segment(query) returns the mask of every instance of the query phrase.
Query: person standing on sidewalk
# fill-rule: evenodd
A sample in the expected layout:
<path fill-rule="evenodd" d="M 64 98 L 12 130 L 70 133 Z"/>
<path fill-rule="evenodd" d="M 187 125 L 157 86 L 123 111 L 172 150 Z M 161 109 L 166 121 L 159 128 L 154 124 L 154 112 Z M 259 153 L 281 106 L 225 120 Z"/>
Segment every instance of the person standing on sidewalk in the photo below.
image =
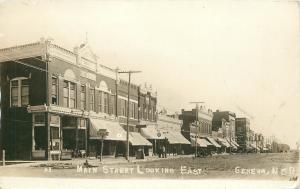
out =
<path fill-rule="evenodd" d="M 164 144 L 162 147 L 162 154 L 163 158 L 166 158 L 166 150 Z"/>
<path fill-rule="evenodd" d="M 158 152 L 159 158 L 161 158 L 162 152 L 161 146 L 158 147 Z"/>

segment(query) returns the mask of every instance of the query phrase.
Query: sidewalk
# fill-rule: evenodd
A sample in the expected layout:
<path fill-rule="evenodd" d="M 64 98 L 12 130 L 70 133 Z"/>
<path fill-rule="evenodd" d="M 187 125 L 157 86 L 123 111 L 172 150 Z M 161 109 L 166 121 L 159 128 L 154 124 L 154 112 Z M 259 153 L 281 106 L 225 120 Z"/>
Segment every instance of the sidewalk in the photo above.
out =
<path fill-rule="evenodd" d="M 114 165 L 131 163 L 144 162 L 163 160 L 175 159 L 189 157 L 194 157 L 194 155 L 175 155 L 177 156 L 169 155 L 171 156 L 167 156 L 167 158 L 160 158 L 157 156 L 146 156 L 145 159 L 137 159 L 134 157 L 129 157 L 129 161 L 128 161 L 123 157 L 103 157 L 103 159 L 101 163 L 99 159 L 81 158 L 75 158 L 71 160 L 60 160 L 40 161 L 5 161 L 8 163 L 12 163 L 16 162 L 16 164 L 6 165 L 4 166 L 7 167 L 31 167 L 40 166 L 38 165 L 44 166 L 58 164 L 72 165 L 75 166 L 79 165 L 83 165 L 86 161 L 87 160 L 89 164 L 93 166 L 106 165 Z M 1 163 L 0 170 L 3 166 L 2 165 L 2 160 Z"/>

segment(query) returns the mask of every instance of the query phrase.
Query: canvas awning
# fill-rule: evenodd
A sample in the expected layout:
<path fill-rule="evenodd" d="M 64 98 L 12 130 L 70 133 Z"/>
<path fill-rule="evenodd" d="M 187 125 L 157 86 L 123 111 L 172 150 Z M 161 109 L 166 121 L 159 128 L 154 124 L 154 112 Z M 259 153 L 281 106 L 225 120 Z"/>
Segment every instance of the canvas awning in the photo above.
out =
<path fill-rule="evenodd" d="M 258 147 L 257 148 L 255 144 L 250 144 L 250 145 L 253 149 L 260 150 Z"/>
<path fill-rule="evenodd" d="M 211 137 L 206 137 L 210 143 L 214 145 L 215 147 L 220 148 L 221 146 Z"/>
<path fill-rule="evenodd" d="M 147 127 L 145 128 L 141 128 L 141 135 L 147 139 L 165 139 L 165 135 L 163 135 L 163 133 L 159 131 L 155 128 L 155 125 L 147 125 Z"/>
<path fill-rule="evenodd" d="M 219 137 L 218 136 L 218 140 L 223 146 L 228 147 L 230 147 L 230 144 L 226 141 L 227 140 Z"/>
<path fill-rule="evenodd" d="M 102 139 L 100 135 L 98 133 L 99 129 L 105 129 L 108 133 L 108 135 L 103 139 L 106 140 L 113 140 L 122 141 L 126 141 L 126 133 L 124 129 L 120 126 L 118 121 L 99 119 L 94 119 L 90 118 L 91 125 L 90 130 L 90 139 Z"/>
<path fill-rule="evenodd" d="M 150 142 L 142 136 L 141 135 L 140 133 L 134 132 L 130 132 L 129 136 L 129 140 L 132 146 L 152 146 L 152 143 Z"/>
<path fill-rule="evenodd" d="M 250 150 L 253 149 L 255 149 L 249 144 L 247 144 L 246 147 L 246 149 Z"/>
<path fill-rule="evenodd" d="M 174 131 L 170 130 L 172 131 L 164 132 L 164 134 L 168 140 L 169 144 L 190 144 L 190 142 L 179 132 L 181 131 L 176 132 L 178 131 Z"/>
<path fill-rule="evenodd" d="M 206 140 L 201 138 L 198 138 L 197 141 L 197 146 L 198 146 L 201 147 L 206 147 L 210 145 L 213 145 Z M 195 138 L 191 138 L 191 146 L 196 146 L 195 144 L 196 144 Z"/>
<path fill-rule="evenodd" d="M 235 146 L 239 147 L 239 145 L 236 141 L 232 140 L 232 142 Z"/>
<path fill-rule="evenodd" d="M 255 149 L 256 149 L 256 146 L 254 144 L 250 144 L 251 147 Z"/>
<path fill-rule="evenodd" d="M 227 138 L 224 140 L 228 140 L 227 141 L 230 145 L 230 147 L 234 148 L 238 148 L 237 147 L 233 142 L 234 141 L 229 139 L 231 138 Z"/>

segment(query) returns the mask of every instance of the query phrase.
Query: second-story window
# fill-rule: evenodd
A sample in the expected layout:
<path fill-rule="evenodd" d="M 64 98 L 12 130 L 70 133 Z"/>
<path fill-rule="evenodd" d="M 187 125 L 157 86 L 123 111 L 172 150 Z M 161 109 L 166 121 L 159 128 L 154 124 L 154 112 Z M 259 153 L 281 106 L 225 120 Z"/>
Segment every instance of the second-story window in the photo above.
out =
<path fill-rule="evenodd" d="M 103 92 L 101 91 L 99 91 L 99 100 L 98 104 L 99 102 L 98 106 L 98 110 L 99 112 L 103 112 Z"/>
<path fill-rule="evenodd" d="M 95 106 L 94 108 L 95 104 L 94 106 L 95 102 L 95 90 L 94 89 L 90 89 L 90 96 L 89 100 L 90 104 L 89 102 L 90 106 L 90 110 L 93 111 L 95 110 Z"/>
<path fill-rule="evenodd" d="M 108 99 L 108 93 L 104 93 L 103 98 L 103 102 L 104 108 L 103 106 L 104 110 L 104 113 L 108 113 L 108 102 L 109 104 Z"/>
<path fill-rule="evenodd" d="M 52 81 L 51 96 L 51 104 L 57 105 L 58 103 L 58 79 L 56 77 L 52 77 Z"/>
<path fill-rule="evenodd" d="M 26 78 L 18 78 L 11 80 L 10 84 L 11 90 L 10 88 L 11 94 L 11 106 L 19 107 L 28 105 L 29 103 L 29 80 Z"/>
<path fill-rule="evenodd" d="M 144 115 L 144 120 L 147 120 L 147 109 L 145 103 L 143 108 L 144 114 L 143 112 Z"/>
<path fill-rule="evenodd" d="M 85 85 L 82 85 L 81 88 L 80 95 L 81 109 L 85 110 L 86 108 L 86 89 Z"/>
<path fill-rule="evenodd" d="M 64 81 L 63 92 L 64 103 L 64 107 L 75 108 L 76 106 L 76 88 L 75 83 L 70 82 L 68 81 Z"/>
<path fill-rule="evenodd" d="M 121 116 L 126 116 L 127 114 L 126 113 L 127 111 L 126 106 L 127 108 L 126 104 L 126 100 L 121 99 L 120 102 L 121 112 Z"/>
<path fill-rule="evenodd" d="M 130 103 L 130 117 L 133 118 L 135 117 L 135 103 L 131 102 Z"/>

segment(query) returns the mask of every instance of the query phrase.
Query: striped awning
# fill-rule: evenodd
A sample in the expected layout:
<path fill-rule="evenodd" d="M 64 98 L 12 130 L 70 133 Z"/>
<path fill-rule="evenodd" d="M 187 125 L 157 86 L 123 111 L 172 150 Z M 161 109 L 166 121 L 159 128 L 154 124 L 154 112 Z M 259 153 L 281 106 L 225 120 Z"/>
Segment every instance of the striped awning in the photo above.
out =
<path fill-rule="evenodd" d="M 211 137 L 206 137 L 210 143 L 214 145 L 215 147 L 220 148 L 221 146 Z"/>
<path fill-rule="evenodd" d="M 227 142 L 231 145 L 229 146 L 235 149 L 238 147 L 232 142 L 234 141 L 229 139 L 231 138 L 226 138 Z"/>
<path fill-rule="evenodd" d="M 227 141 L 226 139 L 218 137 L 217 139 L 221 144 L 221 145 L 226 147 L 230 147 L 230 145 Z"/>
<path fill-rule="evenodd" d="M 239 145 L 236 141 L 232 140 L 232 142 L 235 146 L 239 147 Z"/>

